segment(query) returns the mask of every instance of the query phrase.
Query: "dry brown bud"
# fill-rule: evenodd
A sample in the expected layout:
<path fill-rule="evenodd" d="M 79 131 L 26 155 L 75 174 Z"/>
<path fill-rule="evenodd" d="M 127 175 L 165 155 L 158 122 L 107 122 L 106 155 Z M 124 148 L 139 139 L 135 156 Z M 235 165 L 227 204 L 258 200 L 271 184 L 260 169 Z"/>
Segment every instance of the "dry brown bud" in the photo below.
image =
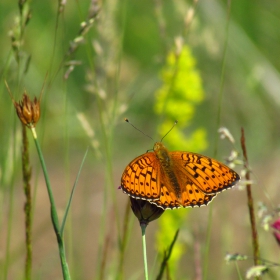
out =
<path fill-rule="evenodd" d="M 158 218 L 162 215 L 165 210 L 159 207 L 158 207 L 154 204 L 152 204 L 146 200 L 138 199 L 137 199 L 130 197 L 131 205 L 133 212 L 138 219 L 141 225 L 142 224 L 147 224 L 152 221 Z"/>
<path fill-rule="evenodd" d="M 9 87 L 7 82 L 5 81 L 6 86 L 8 91 L 10 95 L 15 108 L 18 116 L 22 123 L 23 124 L 30 128 L 35 127 L 37 122 L 39 121 L 40 115 L 40 102 L 43 90 L 44 89 L 42 89 L 39 100 L 38 100 L 35 96 L 34 101 L 31 101 L 25 89 L 22 100 L 18 102 L 15 101 Z"/>
<path fill-rule="evenodd" d="M 35 97 L 33 102 L 31 101 L 25 90 L 22 100 L 17 103 L 18 102 L 13 101 L 17 114 L 19 118 L 23 124 L 29 127 L 35 127 L 36 123 L 39 121 L 40 115 L 40 101 Z"/>

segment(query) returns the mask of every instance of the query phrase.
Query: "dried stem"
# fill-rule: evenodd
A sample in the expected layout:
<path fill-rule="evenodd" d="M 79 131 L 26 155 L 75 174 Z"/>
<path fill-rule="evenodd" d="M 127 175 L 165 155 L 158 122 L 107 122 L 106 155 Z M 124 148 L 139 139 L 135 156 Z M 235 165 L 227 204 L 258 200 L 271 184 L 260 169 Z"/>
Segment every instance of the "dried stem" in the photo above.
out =
<path fill-rule="evenodd" d="M 27 135 L 26 130 L 26 126 L 22 124 L 22 134 L 23 138 L 22 140 L 23 144 L 22 155 L 22 167 L 23 177 L 24 191 L 26 199 L 25 206 L 24 204 L 25 218 L 25 228 L 26 244 L 25 242 L 26 248 L 25 271 L 25 278 L 26 280 L 31 279 L 32 259 L 32 245 L 31 241 L 32 229 L 32 216 L 31 218 L 32 212 L 31 187 L 30 182 L 31 174 L 31 170 L 29 162 L 29 148 Z"/>
<path fill-rule="evenodd" d="M 254 263 L 255 266 L 260 264 L 259 260 L 260 258 L 258 236 L 255 218 L 254 209 L 253 198 L 251 188 L 251 184 L 247 183 L 246 187 L 247 191 L 248 206 L 249 210 L 251 227 L 252 233 L 252 243 L 253 247 Z M 248 160 L 247 151 L 246 152 L 245 135 L 244 130 L 242 127 L 241 132 L 241 145 L 243 153 L 244 161 L 244 166 L 246 170 L 246 174 L 245 177 L 247 182 L 250 182 L 250 176 Z M 260 277 L 256 277 L 256 279 L 260 279 Z"/>

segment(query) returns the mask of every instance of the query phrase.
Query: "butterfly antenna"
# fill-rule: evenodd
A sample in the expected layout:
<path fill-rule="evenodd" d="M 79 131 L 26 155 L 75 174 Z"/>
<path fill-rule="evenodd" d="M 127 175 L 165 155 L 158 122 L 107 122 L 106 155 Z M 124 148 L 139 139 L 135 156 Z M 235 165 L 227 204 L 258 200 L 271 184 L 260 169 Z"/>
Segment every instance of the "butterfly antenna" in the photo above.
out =
<path fill-rule="evenodd" d="M 134 128 L 140 132 L 147 137 L 154 141 L 154 139 L 148 135 L 146 134 L 142 131 L 136 127 L 131 123 L 129 121 L 126 117 L 124 120 L 128 123 Z"/>
<path fill-rule="evenodd" d="M 174 127 L 178 122 L 176 119 L 173 125 L 170 129 L 162 138 L 160 142 L 164 141 L 163 140 L 169 133 Z"/>

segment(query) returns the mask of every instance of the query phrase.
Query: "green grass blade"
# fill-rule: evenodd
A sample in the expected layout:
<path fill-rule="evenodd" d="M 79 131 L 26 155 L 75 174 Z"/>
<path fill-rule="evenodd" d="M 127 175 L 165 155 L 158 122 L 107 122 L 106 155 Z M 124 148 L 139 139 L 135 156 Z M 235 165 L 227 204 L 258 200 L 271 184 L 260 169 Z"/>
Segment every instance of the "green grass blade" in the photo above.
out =
<path fill-rule="evenodd" d="M 87 148 L 87 149 L 84 156 L 80 166 L 80 168 L 77 175 L 76 179 L 71 192 L 70 197 L 68 201 L 65 213 L 63 219 L 60 231 L 61 236 L 63 236 L 63 233 L 67 217 L 70 207 L 73 197 L 78 181 L 83 165 L 87 155 L 89 148 Z"/>

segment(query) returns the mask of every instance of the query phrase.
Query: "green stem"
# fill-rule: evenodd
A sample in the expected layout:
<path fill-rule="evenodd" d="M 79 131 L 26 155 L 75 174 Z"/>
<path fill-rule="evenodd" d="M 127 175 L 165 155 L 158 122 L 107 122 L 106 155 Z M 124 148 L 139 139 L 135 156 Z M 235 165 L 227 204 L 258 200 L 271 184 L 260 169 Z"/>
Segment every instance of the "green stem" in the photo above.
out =
<path fill-rule="evenodd" d="M 128 240 L 129 227 L 128 229 L 130 217 L 131 211 L 131 206 L 130 201 L 128 198 L 127 203 L 124 217 L 123 230 L 123 234 L 122 239 L 120 245 L 120 255 L 118 271 L 119 279 L 123 279 L 123 266 L 124 262 L 125 250 Z"/>
<path fill-rule="evenodd" d="M 213 222 L 212 218 L 213 210 L 212 205 L 214 204 L 210 204 L 209 207 L 208 217 L 207 230 L 205 246 L 203 250 L 204 261 L 203 262 L 203 271 L 202 280 L 203 280 L 207 279 L 208 273 L 209 256 L 210 244 L 211 235 L 212 223 Z"/>
<path fill-rule="evenodd" d="M 48 193 L 51 206 L 51 217 L 53 226 L 57 239 L 59 249 L 59 253 L 62 269 L 63 275 L 63 279 L 65 280 L 69 280 L 71 279 L 69 269 L 67 264 L 65 251 L 63 239 L 61 235 L 60 230 L 57 212 L 56 210 L 55 203 L 50 183 L 45 163 L 43 155 L 38 141 L 36 132 L 35 127 L 31 127 L 32 134 L 34 139 L 37 150 L 41 164 L 43 171 L 47 188 Z"/>
<path fill-rule="evenodd" d="M 235 261 L 236 270 L 238 275 L 238 279 L 241 280 L 243 279 L 241 274 L 240 271 L 237 261 Z"/>
<path fill-rule="evenodd" d="M 147 259 L 146 242 L 145 233 L 147 225 L 148 224 L 141 223 L 140 225 L 141 227 L 142 233 L 142 237 L 143 253 L 144 266 L 145 276 L 145 280 L 148 280 L 148 272 Z"/>
<path fill-rule="evenodd" d="M 175 234 L 171 244 L 170 245 L 168 249 L 164 253 L 163 259 L 158 276 L 157 275 L 156 280 L 160 280 L 162 279 L 165 268 L 166 268 L 167 272 L 167 279 L 170 279 L 168 268 L 168 260 L 170 259 L 172 252 L 174 246 L 178 237 L 179 231 L 179 229 L 178 229 Z"/>

